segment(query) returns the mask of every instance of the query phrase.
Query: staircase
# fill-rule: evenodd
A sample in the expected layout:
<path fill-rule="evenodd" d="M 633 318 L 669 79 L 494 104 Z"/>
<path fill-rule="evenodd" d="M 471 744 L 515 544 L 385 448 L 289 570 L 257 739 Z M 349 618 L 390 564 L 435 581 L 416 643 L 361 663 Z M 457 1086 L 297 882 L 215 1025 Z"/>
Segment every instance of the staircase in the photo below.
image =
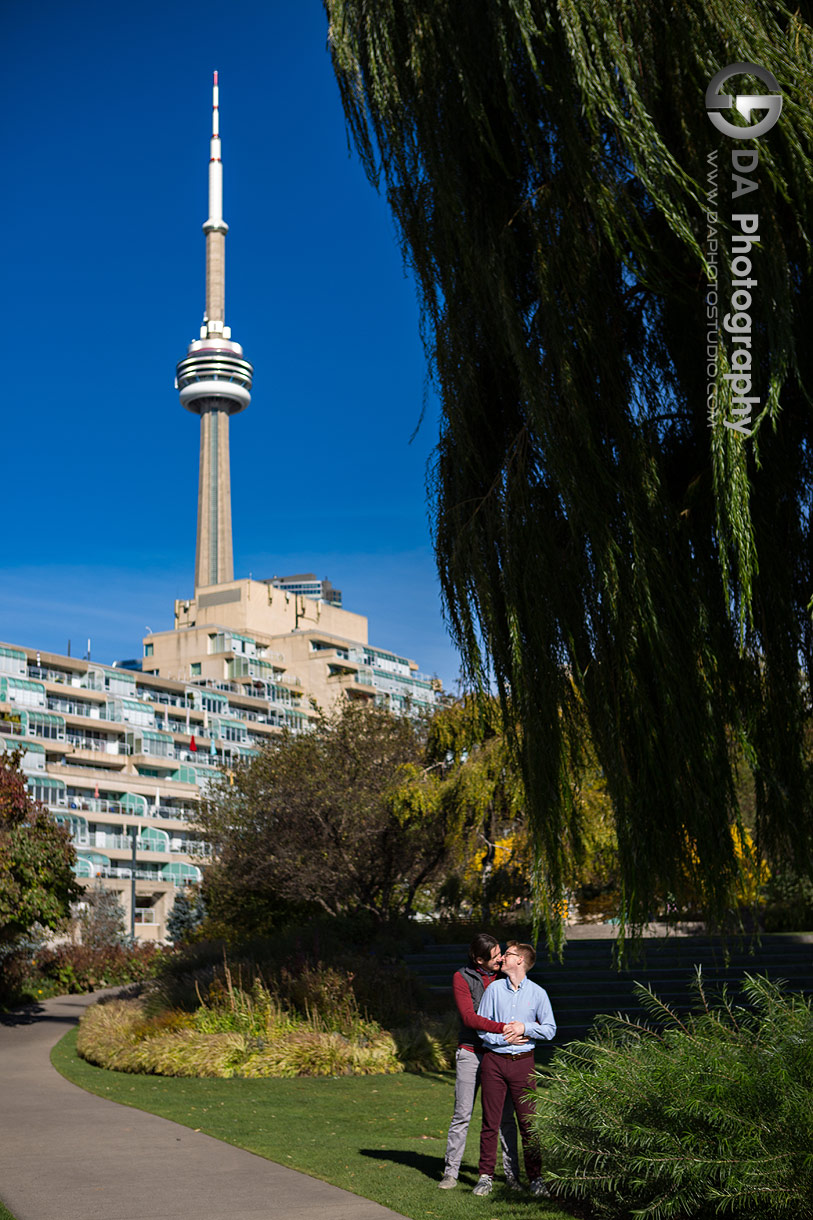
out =
<path fill-rule="evenodd" d="M 696 966 L 700 965 L 707 996 L 726 985 L 729 995 L 736 999 L 745 973 L 766 975 L 773 980 L 785 980 L 790 989 L 813 996 L 813 933 L 764 935 L 760 943 L 750 946 L 729 940 L 727 961 L 721 940 L 703 937 L 645 939 L 642 957 L 631 967 L 620 972 L 612 965 L 613 940 L 601 939 L 578 939 L 567 942 L 563 964 L 548 962 L 543 948 L 529 977 L 544 987 L 550 998 L 558 1028 L 555 1045 L 585 1036 L 598 1013 L 618 1013 L 638 1021 L 647 1015 L 633 994 L 636 981 L 650 986 L 662 1001 L 681 1012 L 693 1007 L 694 992 L 691 986 Z M 453 973 L 468 961 L 468 946 L 462 945 L 428 945 L 423 952 L 405 956 L 405 961 L 439 1000 L 448 997 L 449 1007 L 453 1007 L 451 983 Z"/>

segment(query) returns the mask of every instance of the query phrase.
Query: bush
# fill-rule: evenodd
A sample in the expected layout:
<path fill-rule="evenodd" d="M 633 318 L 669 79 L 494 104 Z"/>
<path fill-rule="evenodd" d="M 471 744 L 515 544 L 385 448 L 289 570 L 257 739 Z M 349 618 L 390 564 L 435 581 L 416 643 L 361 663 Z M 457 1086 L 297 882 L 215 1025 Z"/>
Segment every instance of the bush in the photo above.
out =
<path fill-rule="evenodd" d="M 742 990 L 748 1007 L 733 1006 L 725 994 L 713 1005 L 706 1000 L 699 972 L 695 982 L 701 1009 L 683 1021 L 642 986 L 638 996 L 662 1027 L 652 1028 L 606 1017 L 589 1039 L 560 1048 L 540 1076 L 535 1127 L 541 1145 L 548 1184 L 564 1195 L 587 1198 L 599 1216 L 617 1218 L 633 1216 L 657 1220 L 678 1216 L 704 1220 L 719 1216 L 811 1220 L 813 1209 L 813 1019 L 810 1002 L 798 994 L 786 994 L 765 978 L 747 976 Z"/>
<path fill-rule="evenodd" d="M 41 998 L 45 991 L 39 976 L 34 977 L 33 957 L 34 947 L 25 944 L 16 943 L 12 946 L 0 946 L 0 1011 Z"/>
<path fill-rule="evenodd" d="M 798 875 L 788 869 L 775 872 L 764 888 L 766 903 L 762 917 L 765 930 L 770 933 L 813 930 L 813 878 Z"/>
<path fill-rule="evenodd" d="M 129 943 L 129 938 L 125 930 L 125 913 L 124 908 L 116 892 L 105 888 L 100 879 L 92 889 L 85 891 L 83 908 L 79 918 L 79 924 L 82 944 L 92 949 L 103 949 L 109 946 L 123 946 Z"/>
<path fill-rule="evenodd" d="M 69 943 L 53 946 L 43 946 L 40 940 L 16 945 L 13 952 L 0 955 L 0 1004 L 7 1009 L 28 1002 L 36 1002 L 54 995 L 89 992 L 102 987 L 123 985 L 152 978 L 167 958 L 167 951 L 152 943 L 98 947 Z"/>
<path fill-rule="evenodd" d="M 96 1005 L 83 1020 L 78 1052 L 91 1062 L 118 1070 L 184 1076 L 330 1076 L 449 1069 L 456 1044 L 456 1023 L 427 1022 L 388 1032 L 361 1012 L 347 978 L 332 968 L 310 968 L 284 980 L 282 988 L 268 986 L 256 971 L 248 982 L 239 970 L 234 974 L 224 958 L 218 966 L 208 965 L 183 982 L 194 989 L 197 1003 L 191 1012 L 166 1006 L 167 988 L 155 988 L 137 1001 Z M 200 981 L 209 974 L 208 986 Z"/>
<path fill-rule="evenodd" d="M 171 1012 L 149 1017 L 141 1000 L 116 1001 L 93 1006 L 82 1018 L 77 1044 L 78 1053 L 89 1062 L 120 1071 L 191 1077 L 266 1077 L 327 1076 L 396 1073 L 404 1070 L 396 1058 L 394 1038 L 376 1025 L 357 1018 L 351 1035 L 327 1029 L 317 1016 L 303 1018 L 286 1012 L 261 983 L 254 983 L 250 994 L 234 987 L 230 978 L 227 990 L 217 984 L 194 1014 Z"/>
<path fill-rule="evenodd" d="M 147 942 L 133 945 L 104 945 L 96 947 L 83 944 L 66 944 L 44 949 L 37 954 L 33 964 L 39 978 L 52 985 L 49 989 L 52 994 L 79 993 L 91 991 L 102 987 L 123 985 L 152 978 L 166 956 L 156 944 Z"/>
<path fill-rule="evenodd" d="M 222 941 L 204 941 L 188 946 L 167 960 L 159 984 L 149 998 L 150 1009 L 175 1008 L 193 1011 L 199 1003 L 198 990 L 205 992 L 216 977 L 224 978 L 224 963 L 227 950 L 231 969 L 242 985 L 249 990 L 255 978 L 269 984 L 282 1002 L 304 1016 L 315 1009 L 325 1018 L 342 1011 L 348 992 L 356 1009 L 386 1027 L 408 1025 L 418 1013 L 431 1006 L 433 998 L 419 978 L 398 958 L 400 935 L 409 933 L 418 947 L 422 936 L 413 929 L 371 927 L 362 921 L 330 920 L 279 932 L 272 940 L 261 939 L 228 948 Z"/>

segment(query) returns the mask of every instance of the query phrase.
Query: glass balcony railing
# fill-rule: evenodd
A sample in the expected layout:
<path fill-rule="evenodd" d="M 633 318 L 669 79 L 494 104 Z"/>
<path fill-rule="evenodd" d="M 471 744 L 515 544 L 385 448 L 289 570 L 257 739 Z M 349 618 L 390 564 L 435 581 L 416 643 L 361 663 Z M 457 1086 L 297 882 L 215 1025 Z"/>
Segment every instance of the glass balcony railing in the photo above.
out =
<path fill-rule="evenodd" d="M 200 840 L 178 839 L 168 839 L 165 844 L 159 840 L 138 836 L 136 842 L 136 853 L 157 852 L 188 855 L 198 857 L 209 857 L 212 853 L 211 844 Z M 132 835 L 120 835 L 108 832 L 83 832 L 72 840 L 77 847 L 100 849 L 132 851 Z"/>
<path fill-rule="evenodd" d="M 79 749 L 99 753 L 114 755 L 127 755 L 133 752 L 131 748 L 123 742 L 107 741 L 91 738 L 86 738 L 67 732 L 66 737 L 66 742 L 75 749 Z"/>
<path fill-rule="evenodd" d="M 48 694 L 46 702 L 49 710 L 87 717 L 100 718 L 100 705 L 86 702 L 68 699 Z"/>

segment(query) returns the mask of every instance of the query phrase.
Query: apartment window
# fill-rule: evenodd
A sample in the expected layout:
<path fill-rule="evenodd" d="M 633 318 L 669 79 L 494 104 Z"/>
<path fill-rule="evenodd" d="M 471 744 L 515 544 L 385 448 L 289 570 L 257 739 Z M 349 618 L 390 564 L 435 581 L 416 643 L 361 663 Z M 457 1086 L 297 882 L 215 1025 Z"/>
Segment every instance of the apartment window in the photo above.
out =
<path fill-rule="evenodd" d="M 144 657 L 152 657 L 154 652 L 154 647 L 153 643 L 146 643 L 144 646 Z"/>
<path fill-rule="evenodd" d="M 191 663 L 190 669 L 190 673 L 192 677 L 199 676 L 201 675 L 201 663 Z"/>
<path fill-rule="evenodd" d="M 24 652 L 20 650 L 3 646 L 0 646 L 0 671 L 18 676 L 23 676 L 27 673 L 26 656 Z"/>

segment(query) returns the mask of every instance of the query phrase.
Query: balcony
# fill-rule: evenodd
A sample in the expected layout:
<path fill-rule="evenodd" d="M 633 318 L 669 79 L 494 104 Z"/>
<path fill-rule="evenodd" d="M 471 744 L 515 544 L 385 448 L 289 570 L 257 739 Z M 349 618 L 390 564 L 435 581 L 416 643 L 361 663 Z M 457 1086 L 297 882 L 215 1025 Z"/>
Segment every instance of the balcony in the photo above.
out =
<path fill-rule="evenodd" d="M 136 840 L 136 855 L 144 853 L 183 854 L 199 858 L 205 858 L 212 855 L 212 847 L 208 842 L 177 838 L 168 839 L 166 843 L 150 838 L 144 838 L 139 835 Z M 74 846 L 104 850 L 117 850 L 132 853 L 132 836 L 115 834 L 108 832 L 91 832 L 74 837 Z"/>
<path fill-rule="evenodd" d="M 47 706 L 49 710 L 80 716 L 100 719 L 100 705 L 87 702 L 69 699 L 49 694 L 47 698 Z"/>
<path fill-rule="evenodd" d="M 130 748 L 123 742 L 80 737 L 68 731 L 65 739 L 68 746 L 78 750 L 111 755 L 127 755 L 131 753 Z"/>

